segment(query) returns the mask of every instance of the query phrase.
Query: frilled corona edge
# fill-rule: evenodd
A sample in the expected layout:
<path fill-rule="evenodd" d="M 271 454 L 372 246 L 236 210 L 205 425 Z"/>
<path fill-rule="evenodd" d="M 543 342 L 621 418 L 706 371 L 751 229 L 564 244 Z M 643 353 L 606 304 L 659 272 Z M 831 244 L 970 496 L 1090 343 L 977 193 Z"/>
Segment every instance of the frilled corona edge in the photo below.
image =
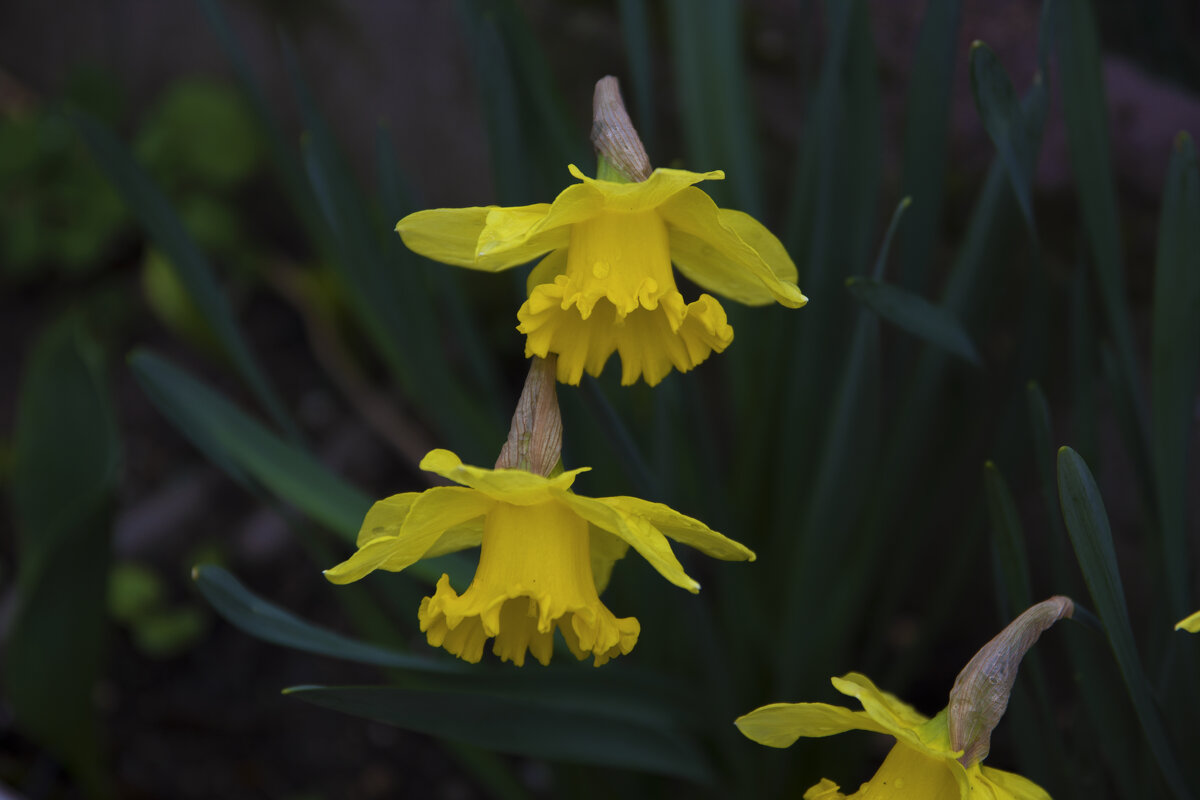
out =
<path fill-rule="evenodd" d="M 963 753 L 951 748 L 945 709 L 930 720 L 894 696 L 877 688 L 866 676 L 854 672 L 831 680 L 838 691 L 859 700 L 864 710 L 858 711 L 823 703 L 777 703 L 761 707 L 735 720 L 736 727 L 750 739 L 770 747 L 788 747 L 801 737 L 824 737 L 852 730 L 864 730 L 890 735 L 897 741 L 873 777 L 851 795 L 844 794 L 837 784 L 825 778 L 804 794 L 805 800 L 839 800 L 843 798 L 909 797 L 924 800 L 965 800 L 984 797 L 990 800 L 1049 800 L 1048 793 L 1021 775 L 987 767 L 977 761 L 965 766 L 957 760 Z"/>
<path fill-rule="evenodd" d="M 350 583 L 377 569 L 400 571 L 419 560 L 480 545 L 479 564 L 469 587 L 459 595 L 443 574 L 432 597 L 423 599 L 417 616 L 429 642 L 471 662 L 480 660 L 488 639 L 493 639 L 493 653 L 521 666 L 528 651 L 544 665 L 551 659 L 554 631 L 558 630 L 576 657 L 593 656 L 597 666 L 632 649 L 641 631 L 637 619 L 616 617 L 598 598 L 615 563 L 632 547 L 671 583 L 695 592 L 700 586 L 684 572 L 669 544 L 668 537 L 723 560 L 754 560 L 751 550 L 666 506 L 630 497 L 586 498 L 569 490 L 582 468 L 547 477 L 518 469 L 487 469 L 466 465 L 449 450 L 433 450 L 422 460 L 421 467 L 460 484 L 398 495 L 377 502 L 367 514 L 358 538 L 358 550 L 347 560 L 324 573 L 334 583 Z"/>
<path fill-rule="evenodd" d="M 585 371 L 597 376 L 614 351 L 622 358 L 622 383 L 658 383 L 672 368 L 685 372 L 731 344 L 734 333 L 719 302 L 707 293 L 687 303 L 676 286 L 672 265 L 703 289 L 751 306 L 776 302 L 795 309 L 808 302 L 796 285 L 797 269 L 778 239 L 748 214 L 719 208 L 695 183 L 724 178 L 722 171 L 699 173 L 661 168 L 640 184 L 591 179 L 570 164 L 570 173 L 581 181 L 560 193 L 553 203 L 504 208 L 495 206 L 421 211 L 403 218 L 396 227 L 409 249 L 444 263 L 495 272 L 541 258 L 528 279 L 529 298 L 518 311 L 518 330 L 526 335 L 526 356 L 558 354 L 558 380 L 577 384 Z"/>

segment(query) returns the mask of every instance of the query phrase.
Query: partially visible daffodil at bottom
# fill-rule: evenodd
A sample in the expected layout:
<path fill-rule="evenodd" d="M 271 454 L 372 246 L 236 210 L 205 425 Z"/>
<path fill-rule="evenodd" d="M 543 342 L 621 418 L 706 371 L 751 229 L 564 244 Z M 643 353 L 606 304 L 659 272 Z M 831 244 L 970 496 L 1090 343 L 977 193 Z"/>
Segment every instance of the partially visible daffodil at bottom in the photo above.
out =
<path fill-rule="evenodd" d="M 859 711 L 823 703 L 776 703 L 761 707 L 734 721 L 744 735 L 761 744 L 781 748 L 790 746 L 800 737 L 824 737 L 851 730 L 873 731 L 893 736 L 897 741 L 874 776 L 851 795 L 844 794 L 834 782 L 824 778 L 803 795 L 804 800 L 911 798 L 925 800 L 964 800 L 968 798 L 993 798 L 997 800 L 1049 800 L 1049 795 L 1037 785 L 1017 774 L 983 766 L 977 761 L 965 767 L 959 760 L 962 751 L 951 748 L 946 709 L 929 719 L 895 697 L 877 688 L 865 675 L 853 673 L 831 680 L 836 690 L 859 700 L 865 710 Z"/>
<path fill-rule="evenodd" d="M 1175 630 L 1184 630 L 1192 633 L 1196 633 L 1200 632 L 1200 610 L 1175 624 Z"/>
<path fill-rule="evenodd" d="M 399 571 L 422 559 L 481 545 L 479 564 L 470 586 L 460 596 L 443 574 L 432 597 L 424 597 L 417 616 L 429 642 L 469 662 L 479 662 L 487 640 L 494 638 L 493 653 L 522 666 L 527 650 L 544 665 L 551 660 L 554 630 L 559 630 L 572 652 L 581 659 L 593 654 L 596 666 L 633 649 L 641 629 L 636 618 L 617 618 L 599 599 L 614 564 L 631 546 L 669 581 L 693 592 L 699 589 L 674 556 L 666 536 L 724 560 L 754 560 L 754 554 L 744 546 L 663 505 L 630 497 L 586 498 L 569 490 L 582 468 L 547 477 L 520 469 L 487 469 L 465 465 L 449 450 L 433 450 L 419 466 L 462 485 L 396 495 L 377 502 L 365 517 L 354 556 L 324 573 L 331 582 L 342 584 L 357 580 L 376 569 Z"/>
<path fill-rule="evenodd" d="M 1021 659 L 1046 629 L 1075 613 L 1074 601 L 1064 596 L 1054 596 L 1025 610 L 974 655 L 957 677 L 946 707 L 930 720 L 894 696 L 878 689 L 867 677 L 854 672 L 831 680 L 836 690 L 861 702 L 862 712 L 823 703 L 775 703 L 757 709 L 734 721 L 745 736 L 764 745 L 785 748 L 801 737 L 824 737 L 851 730 L 863 730 L 891 735 L 896 742 L 875 775 L 852 795 L 843 794 L 837 784 L 825 778 L 804 793 L 805 800 L 882 800 L 908 798 L 915 800 L 1049 800 L 1049 795 L 1036 784 L 1017 774 L 981 766 L 990 749 L 990 736 L 1006 710 Z"/>

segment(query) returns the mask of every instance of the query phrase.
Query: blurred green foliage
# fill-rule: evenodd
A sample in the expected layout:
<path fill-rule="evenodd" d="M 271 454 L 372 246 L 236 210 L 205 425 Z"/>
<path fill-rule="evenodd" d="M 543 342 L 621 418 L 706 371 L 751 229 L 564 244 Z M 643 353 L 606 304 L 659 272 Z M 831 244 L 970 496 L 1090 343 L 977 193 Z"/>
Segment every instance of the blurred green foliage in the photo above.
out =
<path fill-rule="evenodd" d="M 292 696 L 435 736 L 496 797 L 530 797 L 501 751 L 554 761 L 554 790 L 565 796 L 672 796 L 683 790 L 647 773 L 691 778 L 687 791 L 715 797 L 796 796 L 823 775 L 853 787 L 877 762 L 871 741 L 803 741 L 786 751 L 764 750 L 737 735 L 732 718 L 766 702 L 833 699 L 827 678 L 853 669 L 936 712 L 965 660 L 1025 604 L 1060 592 L 1097 611 L 1100 631 L 1056 627 L 1026 663 L 989 764 L 1023 773 L 1060 798 L 1195 795 L 1200 766 L 1183 757 L 1200 712 L 1196 640 L 1169 630 L 1195 603 L 1195 388 L 1200 370 L 1200 177 L 1192 138 L 1180 134 L 1166 170 L 1151 307 L 1132 309 L 1125 269 L 1152 259 L 1128 252 L 1111 148 L 1096 21 L 1089 0 L 1045 0 L 1036 40 L 1026 44 L 1039 69 L 1028 85 L 1014 84 L 1002 59 L 982 43 L 960 54 L 961 1 L 930 0 L 915 44 L 898 173 L 884 159 L 886 130 L 870 3 L 863 1 L 806 5 L 804 20 L 821 30 L 820 69 L 789 98 L 806 121 L 785 164 L 766 163 L 745 48 L 745 7 L 731 0 L 652 4 L 623 0 L 618 7 L 636 124 L 654 133 L 653 161 L 729 172 L 720 202 L 758 215 L 784 238 L 812 303 L 803 310 L 729 308 L 738 338 L 728 352 L 655 388 L 618 386 L 614 369 L 577 389 L 561 386 L 567 466 L 593 465 L 580 490 L 664 501 L 755 548 L 755 565 L 686 564 L 706 585 L 700 597 L 683 596 L 632 561 L 616 568 L 605 602 L 639 616 L 645 632 L 634 655 L 597 671 L 567 663 L 516 673 L 399 645 L 417 635 L 413 601 L 445 570 L 461 590 L 472 565 L 459 556 L 334 592 L 365 642 L 314 626 L 251 592 L 226 570 L 202 566 L 195 580 L 218 613 L 266 642 L 382 667 L 388 687 L 295 687 Z M 129 365 L 148 397 L 197 448 L 260 499 L 288 510 L 317 573 L 346 554 L 371 497 L 316 457 L 273 363 L 247 338 L 233 293 L 275 291 L 303 317 L 329 382 L 408 463 L 419 443 L 452 447 L 470 463 L 492 462 L 516 393 L 497 355 L 516 353 L 513 313 L 525 277 L 466 275 L 407 253 L 391 226 L 418 203 L 386 128 L 378 129 L 369 192 L 339 146 L 288 38 L 281 47 L 305 133 L 286 132 L 215 0 L 201 5 L 240 79 L 242 93 L 191 81 L 176 84 L 127 141 L 98 108 L 71 116 L 102 172 L 84 162 L 61 117 L 48 114 L 3 122 L 0 174 L 23 191 L 0 200 L 12 205 L 17 278 L 44 266 L 93 269 L 132 217 L 147 233 L 143 278 L 150 305 L 165 323 L 227 366 L 258 408 L 249 412 L 164 358 L 139 348 Z M 477 204 L 547 201 L 565 184 L 567 161 L 585 162 L 587 130 L 576 130 L 534 29 L 513 0 L 461 0 L 455 5 L 472 61 L 493 164 L 495 192 Z M 104 397 L 76 333 L 57 335 L 35 355 L 14 451 L 14 483 L 48 494 L 94 461 L 66 462 L 45 417 L 69 381 L 88 384 L 74 413 L 103 415 Z M 192 644 L 204 625 L 189 606 L 169 605 L 158 574 L 123 564 L 105 582 L 111 610 L 147 652 L 166 655 Z M 309 249 L 282 271 L 266 264 L 273 253 L 246 229 L 242 191 L 269 170 Z M 1078 220 L 1045 213 L 1033 180 L 1054 92 L 1062 96 Z M 950 98 L 956 70 L 969 70 L 976 111 L 997 155 L 977 186 L 949 160 Z M 28 538 L 17 571 L 27 607 L 37 609 L 36 583 L 81 569 L 74 554 Z M 98 650 L 87 639 L 88 657 L 67 676 L 62 713 L 83 720 Z M 83 246 L 52 241 L 73 201 L 101 209 Z M 6 681 L 30 681 L 30 697 L 54 691 L 26 643 Z M 50 727 L 28 733 L 84 775 L 100 774 Z M 1129 478 L 1103 488 L 1130 512 L 1111 522 L 1095 476 L 1110 471 Z M 107 529 L 91 516 L 70 533 L 103 550 Z M 110 456 L 116 442 L 91 430 L 78 447 Z M 667 109 L 679 109 L 679 137 L 663 125 Z M 89 617 L 87 634 L 97 638 L 105 620 Z M 67 624 L 49 608 L 43 629 Z"/>

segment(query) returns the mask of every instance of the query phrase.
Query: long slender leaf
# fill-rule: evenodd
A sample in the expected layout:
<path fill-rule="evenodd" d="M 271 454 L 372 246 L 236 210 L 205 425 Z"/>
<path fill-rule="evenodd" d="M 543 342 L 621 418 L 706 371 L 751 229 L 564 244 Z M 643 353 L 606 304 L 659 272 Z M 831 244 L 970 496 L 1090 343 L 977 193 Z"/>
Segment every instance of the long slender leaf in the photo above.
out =
<path fill-rule="evenodd" d="M 657 122 L 654 111 L 653 81 L 653 63 L 649 28 L 648 9 L 645 0 L 619 0 L 618 7 L 632 89 L 633 104 L 636 114 L 634 118 L 638 133 L 653 161 L 657 148 Z"/>
<path fill-rule="evenodd" d="M 727 192 L 734 206 L 759 218 L 762 212 L 762 190 L 756 138 L 753 132 L 754 116 L 749 105 L 741 47 L 741 7 L 733 0 L 670 0 L 666 5 L 676 80 L 678 84 L 689 163 L 693 169 L 725 169 L 727 176 L 728 189 L 716 185 L 712 190 L 721 201 Z"/>
<path fill-rule="evenodd" d="M 301 686 L 288 689 L 284 693 L 323 707 L 395 725 L 406 729 L 502 752 L 579 763 L 644 771 L 709 783 L 712 779 L 711 771 L 699 750 L 683 734 L 671 735 L 596 708 L 582 708 L 560 705 L 533 687 L 525 692 L 500 694 L 486 691 L 414 690 L 391 687 L 334 687 Z"/>
<path fill-rule="evenodd" d="M 1057 19 L 1055 31 L 1070 154 L 1078 198 L 1110 333 L 1114 342 L 1119 379 L 1117 389 L 1126 398 L 1120 402 L 1133 410 L 1133 425 L 1126 442 L 1136 472 L 1150 478 L 1151 470 L 1143 397 L 1140 391 L 1133 329 L 1126 298 L 1122 240 L 1108 130 L 1107 108 L 1102 79 L 1098 34 L 1090 0 L 1063 0 L 1055 5 Z M 1153 516 L 1155 502 L 1153 493 L 1142 498 Z"/>
<path fill-rule="evenodd" d="M 1010 79 L 994 53 L 983 42 L 977 41 L 971 45 L 970 58 L 971 87 L 977 110 L 986 131 L 996 147 L 1001 160 L 1007 171 L 1027 226 L 1033 233 L 1036 229 L 1032 209 L 1031 186 L 1034 166 L 1034 153 L 1021 105 Z"/>
<path fill-rule="evenodd" d="M 133 213 L 137 216 L 147 233 L 171 260 L 189 294 L 212 329 L 234 367 L 274 422 L 294 439 L 299 440 L 299 430 L 254 358 L 248 345 L 239 331 L 229 304 L 219 287 L 212 268 L 204 254 L 188 233 L 168 201 L 120 141 L 101 123 L 82 113 L 74 114 L 75 124 L 102 168 L 114 184 Z"/>
<path fill-rule="evenodd" d="M 1189 135 L 1181 134 L 1176 140 L 1168 172 L 1159 231 L 1153 314 L 1153 357 L 1151 374 L 1153 455 L 1168 588 L 1172 613 L 1181 616 L 1190 611 L 1186 590 L 1186 570 L 1191 561 L 1187 533 L 1189 445 L 1195 417 L 1195 401 L 1200 369 L 1200 178 L 1194 145 Z"/>
<path fill-rule="evenodd" d="M 217 612 L 230 623 L 254 637 L 292 649 L 356 662 L 417 672 L 449 673 L 461 672 L 460 663 L 421 657 L 365 643 L 309 623 L 250 592 L 229 571 L 214 565 L 199 565 L 193 569 L 192 576 L 201 592 Z"/>
<path fill-rule="evenodd" d="M 1137 651 L 1130 622 L 1107 514 L 1097 486 L 1085 462 L 1068 446 L 1059 449 L 1058 483 L 1064 521 L 1095 607 L 1104 626 L 1142 728 L 1163 776 L 1174 795 L 1179 798 L 1191 797 L 1166 735 Z"/>
<path fill-rule="evenodd" d="M 845 284 L 854 296 L 885 319 L 911 334 L 928 342 L 977 366 L 982 363 L 978 352 L 959 322 L 946 310 L 900 288 L 875 279 L 859 278 L 849 278 Z"/>
<path fill-rule="evenodd" d="M 224 469 L 242 482 L 253 481 L 350 542 L 354 541 L 371 499 L 336 475 L 310 455 L 277 437 L 216 392 L 168 362 L 147 351 L 137 351 L 130 357 L 130 365 L 139 383 L 162 413 L 201 450 Z M 421 561 L 405 572 L 434 583 L 445 571 L 456 581 L 468 580 L 472 570 L 460 559 L 443 557 L 435 561 Z"/>
<path fill-rule="evenodd" d="M 102 670 L 107 617 L 105 610 L 114 493 L 117 485 L 120 446 L 98 347 L 86 337 L 79 318 L 70 315 L 55 324 L 38 339 L 30 354 L 21 387 L 13 452 L 12 507 L 20 559 L 16 576 L 15 608 L 7 634 L 1 679 L 18 728 L 68 766 L 91 795 L 104 796 L 111 790 L 103 768 L 92 693 Z"/>
<path fill-rule="evenodd" d="M 961 0 L 932 0 L 927 6 L 921 25 L 908 90 L 905 125 L 902 192 L 917 202 L 898 241 L 899 283 L 904 289 L 925 295 L 941 227 L 941 219 L 944 200 L 950 101 L 956 60 L 957 35 L 961 16 Z"/>

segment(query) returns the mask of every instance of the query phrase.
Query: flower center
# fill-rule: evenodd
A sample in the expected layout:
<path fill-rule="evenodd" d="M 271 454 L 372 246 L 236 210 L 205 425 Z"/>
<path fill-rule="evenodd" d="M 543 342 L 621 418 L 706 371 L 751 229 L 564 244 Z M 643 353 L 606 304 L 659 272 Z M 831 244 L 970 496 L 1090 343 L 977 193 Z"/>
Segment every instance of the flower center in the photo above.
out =
<path fill-rule="evenodd" d="M 568 249 L 566 273 L 570 284 L 563 303 L 574 302 L 585 320 L 599 299 L 606 298 L 614 305 L 619 320 L 639 307 L 655 310 L 661 297 L 675 290 L 666 225 L 655 210 L 626 213 L 605 212 L 572 226 L 571 239 Z"/>

